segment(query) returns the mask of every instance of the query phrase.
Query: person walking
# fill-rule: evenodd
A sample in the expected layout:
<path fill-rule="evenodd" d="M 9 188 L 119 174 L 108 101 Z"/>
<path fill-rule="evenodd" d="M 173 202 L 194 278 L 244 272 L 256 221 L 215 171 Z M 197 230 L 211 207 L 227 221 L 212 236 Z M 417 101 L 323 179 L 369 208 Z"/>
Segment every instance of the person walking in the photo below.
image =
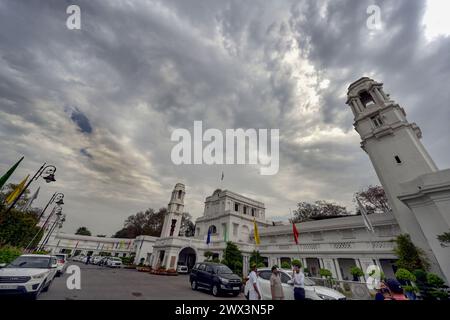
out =
<path fill-rule="evenodd" d="M 294 299 L 297 300 L 305 300 L 305 293 L 304 284 L 305 276 L 302 270 L 301 269 L 301 265 L 294 265 L 293 281 L 294 285 Z"/>
<path fill-rule="evenodd" d="M 272 298 L 272 300 L 284 300 L 284 294 L 282 286 L 281 278 L 279 273 L 278 268 L 275 264 L 271 269 L 272 273 L 270 279 L 270 283 Z"/>
<path fill-rule="evenodd" d="M 261 296 L 259 286 L 257 279 L 257 268 L 256 264 L 252 264 L 251 267 L 252 270 L 249 276 L 248 282 L 249 281 L 250 282 L 249 291 L 249 300 L 261 300 Z"/>

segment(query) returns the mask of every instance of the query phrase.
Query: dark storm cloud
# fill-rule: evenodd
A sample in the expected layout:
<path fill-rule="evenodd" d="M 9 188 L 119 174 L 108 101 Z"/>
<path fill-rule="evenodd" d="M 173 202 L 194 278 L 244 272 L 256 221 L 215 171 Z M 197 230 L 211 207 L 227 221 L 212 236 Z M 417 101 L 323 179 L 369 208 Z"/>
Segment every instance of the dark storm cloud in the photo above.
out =
<path fill-rule="evenodd" d="M 147 207 L 158 208 L 166 204 L 172 187 L 178 180 L 187 186 L 186 209 L 196 217 L 202 213 L 204 198 L 219 186 L 249 195 L 265 202 L 268 216 L 283 216 L 299 201 L 332 200 L 351 207 L 352 194 L 363 186 L 378 182 L 367 157 L 359 147 L 359 139 L 352 127 L 352 113 L 344 103 L 347 86 L 365 74 L 385 83 L 385 88 L 406 110 L 410 119 L 417 122 L 424 132 L 425 143 L 439 163 L 449 166 L 450 154 L 446 150 L 450 128 L 447 124 L 449 93 L 442 88 L 449 82 L 449 38 L 442 38 L 429 42 L 424 38 L 421 20 L 425 6 L 424 1 L 375 1 L 380 7 L 384 30 L 373 32 L 366 28 L 366 8 L 372 1 L 78 1 L 82 15 L 82 30 L 69 31 L 65 26 L 67 1 L 31 1 L 0 1 L 0 134 L 5 138 L 0 141 L 2 170 L 23 153 L 26 159 L 18 176 L 34 170 L 44 161 L 54 161 L 58 168 L 57 188 L 66 192 L 68 216 L 66 230 L 71 231 L 80 225 L 86 225 L 98 233 L 110 234 L 121 227 L 124 217 Z M 260 176 L 256 166 L 174 166 L 170 158 L 171 147 L 170 134 L 175 127 L 192 130 L 193 120 L 202 120 L 205 128 L 280 128 L 280 173 L 274 177 Z M 76 106 L 67 115 L 61 106 Z M 219 182 L 222 170 L 225 174 L 224 182 Z"/>

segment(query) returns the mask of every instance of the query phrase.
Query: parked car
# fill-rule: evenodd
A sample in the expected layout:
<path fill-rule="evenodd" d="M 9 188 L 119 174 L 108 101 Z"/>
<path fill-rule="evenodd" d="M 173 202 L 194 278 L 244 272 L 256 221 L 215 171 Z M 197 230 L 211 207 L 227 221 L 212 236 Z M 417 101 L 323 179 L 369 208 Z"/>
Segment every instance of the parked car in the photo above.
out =
<path fill-rule="evenodd" d="M 116 257 L 109 257 L 111 258 L 107 259 L 106 266 L 111 267 L 115 267 L 119 268 L 122 267 L 122 260 L 120 258 Z"/>
<path fill-rule="evenodd" d="M 190 272 L 190 280 L 191 288 L 194 290 L 201 288 L 209 289 L 214 296 L 217 296 L 224 293 L 236 296 L 240 293 L 242 285 L 241 279 L 238 275 L 234 274 L 230 268 L 225 265 L 217 263 L 205 262 L 201 263 L 197 263 Z"/>
<path fill-rule="evenodd" d="M 180 263 L 179 265 L 178 263 L 177 269 L 177 273 L 183 274 L 187 274 L 189 271 L 188 267 L 185 265 Z"/>
<path fill-rule="evenodd" d="M 97 265 L 102 266 L 106 266 L 107 264 L 107 262 L 110 257 L 102 257 L 97 263 Z"/>
<path fill-rule="evenodd" d="M 25 254 L 27 255 L 22 255 L 6 266 L 0 269 L 0 294 L 15 294 L 26 295 L 33 299 L 36 299 L 40 293 L 48 290 L 57 272 L 57 260 L 55 256 L 47 255 Z"/>
<path fill-rule="evenodd" d="M 66 254 L 59 253 L 54 255 L 57 259 L 57 269 L 56 276 L 60 276 L 61 275 L 64 273 L 67 266 L 67 254 Z"/>
<path fill-rule="evenodd" d="M 100 256 L 93 256 L 95 257 L 91 258 L 91 263 L 95 265 L 98 265 L 99 263 L 104 257 Z"/>
<path fill-rule="evenodd" d="M 322 286 L 318 286 L 311 278 L 305 278 L 305 298 L 308 300 L 346 300 L 345 296 L 336 290 Z M 263 300 L 271 300 L 270 275 L 271 277 L 272 272 L 270 268 L 260 268 L 258 271 L 258 282 L 262 297 Z M 294 300 L 293 285 L 293 270 L 279 269 L 285 300 Z M 246 296 L 249 289 L 250 283 L 248 280 L 244 292 Z"/>

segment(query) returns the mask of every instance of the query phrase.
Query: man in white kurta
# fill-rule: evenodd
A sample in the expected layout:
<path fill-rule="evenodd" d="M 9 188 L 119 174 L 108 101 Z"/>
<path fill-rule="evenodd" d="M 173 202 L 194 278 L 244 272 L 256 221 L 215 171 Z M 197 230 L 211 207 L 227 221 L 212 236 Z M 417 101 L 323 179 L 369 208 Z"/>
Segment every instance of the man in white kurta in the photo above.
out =
<path fill-rule="evenodd" d="M 261 293 L 257 279 L 257 271 L 256 264 L 252 264 L 252 270 L 249 276 L 248 282 L 249 281 L 250 281 L 249 292 L 249 300 L 261 300 L 261 296 L 260 291 Z"/>

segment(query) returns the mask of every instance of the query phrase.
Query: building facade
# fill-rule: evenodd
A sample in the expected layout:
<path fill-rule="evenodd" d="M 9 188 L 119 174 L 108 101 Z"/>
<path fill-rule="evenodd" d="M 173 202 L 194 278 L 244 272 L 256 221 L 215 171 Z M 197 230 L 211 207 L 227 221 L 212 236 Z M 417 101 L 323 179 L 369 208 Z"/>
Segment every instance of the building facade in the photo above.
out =
<path fill-rule="evenodd" d="M 432 270 L 450 281 L 450 248 L 441 246 L 437 239 L 437 235 L 450 231 L 450 170 L 439 170 L 421 142 L 421 128 L 406 119 L 406 112 L 384 92 L 383 85 L 365 76 L 349 86 L 347 103 L 354 114 L 354 126 L 361 138 L 361 146 L 368 155 L 386 192 L 392 212 L 370 214 L 369 218 L 376 232 L 368 232 L 361 216 L 353 216 L 300 223 L 296 225 L 299 232 L 299 246 L 294 243 L 291 224 L 276 223 L 266 220 L 264 203 L 228 190 L 216 189 L 206 200 L 203 214 L 196 222 L 194 237 L 184 237 L 179 235 L 186 191 L 183 184 L 177 182 L 172 193 L 160 238 L 142 236 L 133 240 L 101 238 L 91 239 L 62 234 L 52 238 L 47 247 L 53 251 L 70 249 L 75 253 L 80 252 L 97 254 L 107 250 L 115 255 L 134 253 L 136 264 L 142 263 L 158 268 L 176 269 L 179 264 L 190 266 L 205 259 L 205 252 L 210 251 L 221 260 L 228 241 L 236 243 L 243 254 L 243 274 L 249 272 L 249 261 L 252 251 L 258 250 L 267 266 L 280 265 L 285 261 L 300 259 L 311 275 L 317 276 L 321 268 L 329 269 L 335 278 L 341 280 L 351 280 L 350 269 L 356 265 L 364 271 L 371 265 L 378 265 L 387 277 L 394 277 L 395 268 L 394 239 L 401 233 L 408 233 L 414 243 L 428 255 Z M 261 243 L 256 247 L 253 236 L 255 223 L 258 227 Z"/>

